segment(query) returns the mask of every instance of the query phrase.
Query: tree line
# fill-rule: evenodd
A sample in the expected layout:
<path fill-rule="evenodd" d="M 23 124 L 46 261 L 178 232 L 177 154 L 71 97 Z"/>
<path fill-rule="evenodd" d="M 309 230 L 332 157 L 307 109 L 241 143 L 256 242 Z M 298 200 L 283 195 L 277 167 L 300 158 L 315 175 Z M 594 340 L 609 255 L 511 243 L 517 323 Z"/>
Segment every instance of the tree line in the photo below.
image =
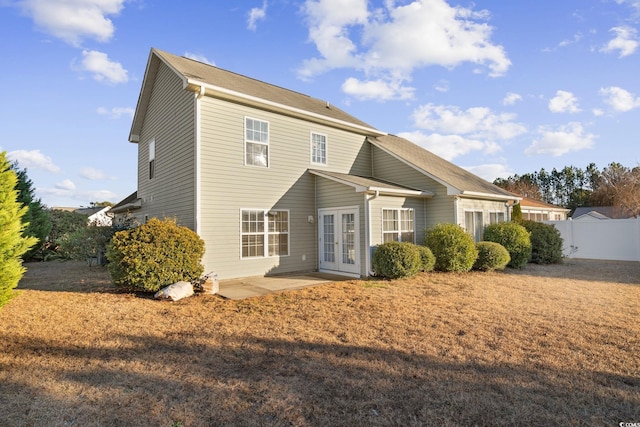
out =
<path fill-rule="evenodd" d="M 590 206 L 612 206 L 619 209 L 621 213 L 636 217 L 640 216 L 640 166 L 630 168 L 616 162 L 612 162 L 600 171 L 595 163 L 591 163 L 584 169 L 573 166 L 567 166 L 559 170 L 554 168 L 549 172 L 543 168 L 536 172 L 510 176 L 506 178 L 497 178 L 493 183 L 498 186 L 514 193 L 570 209 L 572 213 L 577 207 Z"/>

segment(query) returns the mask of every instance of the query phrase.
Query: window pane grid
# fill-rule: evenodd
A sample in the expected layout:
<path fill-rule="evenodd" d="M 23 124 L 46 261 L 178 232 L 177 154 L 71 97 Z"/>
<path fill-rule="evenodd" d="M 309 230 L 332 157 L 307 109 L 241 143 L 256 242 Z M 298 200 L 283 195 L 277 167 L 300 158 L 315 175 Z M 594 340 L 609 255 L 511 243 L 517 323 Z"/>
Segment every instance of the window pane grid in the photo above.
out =
<path fill-rule="evenodd" d="M 243 258 L 273 256 L 284 256 L 289 254 L 289 211 L 242 210 L 241 220 L 242 248 L 241 254 Z"/>
<path fill-rule="evenodd" d="M 326 136 L 317 134 L 312 134 L 312 162 L 319 164 L 326 164 Z"/>
<path fill-rule="evenodd" d="M 268 156 L 269 152 L 268 147 L 269 143 L 268 132 L 268 122 L 261 121 L 255 119 L 245 118 L 245 164 L 255 166 L 268 167 Z"/>
<path fill-rule="evenodd" d="M 393 241 L 414 242 L 414 213 L 413 209 L 383 209 L 382 217 L 383 239 L 383 243 Z"/>

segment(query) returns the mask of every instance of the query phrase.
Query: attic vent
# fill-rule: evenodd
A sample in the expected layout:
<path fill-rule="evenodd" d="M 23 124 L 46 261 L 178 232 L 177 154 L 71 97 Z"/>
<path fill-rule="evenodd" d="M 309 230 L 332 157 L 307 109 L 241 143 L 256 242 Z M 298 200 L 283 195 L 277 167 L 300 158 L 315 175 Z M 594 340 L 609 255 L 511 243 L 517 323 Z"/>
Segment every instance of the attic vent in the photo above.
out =
<path fill-rule="evenodd" d="M 331 107 L 329 102 L 327 100 L 326 104 L 326 108 L 330 109 Z"/>

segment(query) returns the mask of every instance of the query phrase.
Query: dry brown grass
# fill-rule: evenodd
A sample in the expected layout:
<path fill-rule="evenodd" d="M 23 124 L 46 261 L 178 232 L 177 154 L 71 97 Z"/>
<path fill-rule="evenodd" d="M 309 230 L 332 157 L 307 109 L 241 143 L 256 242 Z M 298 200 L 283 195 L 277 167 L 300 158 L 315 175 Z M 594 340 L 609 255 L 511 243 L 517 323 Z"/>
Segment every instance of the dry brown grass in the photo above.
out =
<path fill-rule="evenodd" d="M 383 425 L 616 425 L 620 422 L 640 422 L 640 263 L 577 261 L 555 266 L 528 266 L 520 271 L 502 273 L 426 274 L 404 282 L 350 281 L 241 301 L 228 301 L 203 295 L 170 304 L 113 290 L 105 269 L 70 263 L 29 264 L 20 295 L 0 311 L 0 425 L 16 426 L 151 426 L 272 425 L 276 426 Z"/>

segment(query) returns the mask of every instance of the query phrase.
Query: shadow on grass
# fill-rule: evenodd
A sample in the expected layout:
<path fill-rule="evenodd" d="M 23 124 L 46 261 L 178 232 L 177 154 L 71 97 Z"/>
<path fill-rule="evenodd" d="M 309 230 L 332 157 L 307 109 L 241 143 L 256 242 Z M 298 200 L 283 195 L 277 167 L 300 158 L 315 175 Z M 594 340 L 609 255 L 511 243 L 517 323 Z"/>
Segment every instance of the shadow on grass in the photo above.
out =
<path fill-rule="evenodd" d="M 0 420 L 6 425 L 100 425 L 121 426 L 171 425 L 198 426 L 224 425 L 315 426 L 338 425 L 616 425 L 622 421 L 640 421 L 640 379 L 635 375 L 622 376 L 604 372 L 557 370 L 538 366 L 488 365 L 474 362 L 437 359 L 395 350 L 343 344 L 261 338 L 259 333 L 242 336 L 215 336 L 211 330 L 210 341 L 190 336 L 119 336 L 91 347 L 72 347 L 58 341 L 43 342 L 1 334 L 4 362 L 0 367 Z M 18 372 L 10 361 L 36 355 L 28 376 Z M 51 358 L 65 361 L 64 368 L 47 369 Z"/>
<path fill-rule="evenodd" d="M 623 284 L 640 285 L 640 262 L 636 261 L 616 261 L 600 260 L 578 259 L 564 259 L 562 264 L 540 265 L 530 263 L 519 269 L 513 269 L 509 268 L 505 269 L 505 273 L 519 275 L 530 275 L 536 277 L 545 277 L 617 283 Z"/>

